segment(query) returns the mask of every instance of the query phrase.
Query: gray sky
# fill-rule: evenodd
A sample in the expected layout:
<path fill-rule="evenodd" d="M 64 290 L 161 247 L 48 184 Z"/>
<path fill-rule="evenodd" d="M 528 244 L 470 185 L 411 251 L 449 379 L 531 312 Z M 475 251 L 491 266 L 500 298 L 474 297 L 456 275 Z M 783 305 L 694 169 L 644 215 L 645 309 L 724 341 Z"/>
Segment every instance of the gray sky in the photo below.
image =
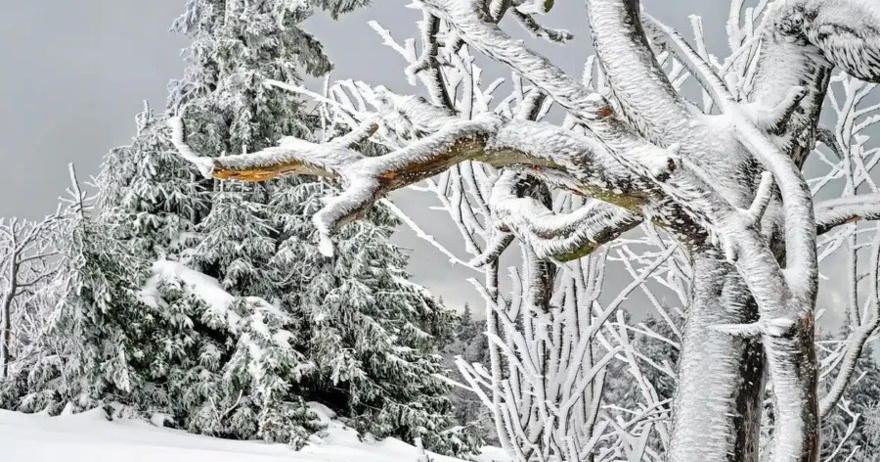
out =
<path fill-rule="evenodd" d="M 67 183 L 66 164 L 74 161 L 83 177 L 96 174 L 103 155 L 111 148 L 127 143 L 134 132 L 134 117 L 146 98 L 157 108 L 164 105 L 168 80 L 181 76 L 183 65 L 179 52 L 188 44 L 183 37 L 167 32 L 172 21 L 184 10 L 185 0 L 26 0 L 0 0 L 0 63 L 0 163 L 5 171 L 0 187 L 0 216 L 20 216 L 36 218 L 52 211 Z M 334 79 L 355 78 L 373 84 L 383 84 L 402 93 L 412 91 L 404 79 L 402 58 L 383 45 L 366 22 L 375 19 L 400 38 L 415 36 L 417 13 L 404 7 L 406 1 L 378 0 L 374 6 L 334 22 L 320 15 L 309 20 L 307 26 L 325 45 L 336 66 Z M 414 252 L 410 267 L 416 281 L 430 287 L 453 307 L 478 298 L 466 279 L 477 275 L 449 265 L 445 257 L 404 230 L 396 241 Z M 571 30 L 577 35 L 573 45 L 563 46 L 531 41 L 535 47 L 567 71 L 578 76 L 585 58 L 591 54 L 583 1 L 559 1 L 546 24 Z M 722 25 L 727 13 L 727 0 L 643 0 L 647 11 L 683 31 L 689 31 L 689 13 L 703 15 L 711 49 L 722 50 L 725 44 Z M 440 241 L 457 250 L 458 238 L 445 213 L 427 210 L 428 199 L 404 192 L 394 199 Z M 506 23 L 507 30 L 526 39 L 516 24 Z M 486 70 L 489 77 L 509 75 L 500 68 Z"/>

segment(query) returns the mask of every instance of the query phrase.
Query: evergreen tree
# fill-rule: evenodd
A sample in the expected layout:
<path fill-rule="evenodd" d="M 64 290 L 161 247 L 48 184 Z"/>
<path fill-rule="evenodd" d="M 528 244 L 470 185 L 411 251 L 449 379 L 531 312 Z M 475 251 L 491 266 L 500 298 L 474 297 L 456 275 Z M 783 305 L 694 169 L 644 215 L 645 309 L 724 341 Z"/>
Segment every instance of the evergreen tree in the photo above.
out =
<path fill-rule="evenodd" d="M 174 258 L 195 241 L 196 225 L 211 208 L 211 194 L 205 181 L 198 181 L 188 166 L 182 162 L 167 138 L 164 117 L 157 117 L 146 103 L 145 108 L 136 118 L 136 134 L 131 144 L 111 150 L 104 160 L 97 182 L 97 219 L 105 224 L 113 237 L 125 244 L 131 254 L 146 261 L 153 261 L 160 258 Z"/>
<path fill-rule="evenodd" d="M 429 449 L 450 454 L 470 453 L 476 442 L 455 425 L 443 375 L 447 373 L 437 352 L 453 326 L 454 317 L 421 288 L 407 282 L 405 255 L 388 241 L 397 222 L 388 211 L 378 209 L 365 221 L 350 225 L 339 235 L 339 255 L 330 261 L 319 254 L 311 217 L 332 185 L 312 179 L 294 179 L 255 184 L 222 184 L 196 178 L 169 145 L 165 118 L 147 109 L 138 117 L 137 134 L 131 144 L 108 154 L 98 181 L 99 197 L 96 217 L 82 220 L 66 255 L 69 279 L 55 338 L 80 339 L 83 344 L 63 343 L 63 368 L 40 368 L 43 379 L 20 388 L 18 395 L 29 395 L 27 406 L 12 393 L 9 407 L 56 412 L 71 402 L 74 410 L 117 401 L 125 412 L 144 414 L 194 432 L 232 438 L 261 438 L 299 446 L 320 427 L 306 402 L 319 401 L 330 406 L 362 432 L 414 441 L 420 437 Z M 317 121 L 295 96 L 264 85 L 267 78 L 298 83 L 302 71 L 318 76 L 331 68 L 317 41 L 298 27 L 316 5 L 336 15 L 365 2 L 268 0 L 259 1 L 191 0 L 174 28 L 192 38 L 185 78 L 172 83 L 168 110 L 187 119 L 188 140 L 202 152 L 214 155 L 260 150 L 289 135 L 310 138 Z"/>
<path fill-rule="evenodd" d="M 387 242 L 397 222 L 387 212 L 377 211 L 370 221 L 351 225 L 341 236 L 340 256 L 329 263 L 318 251 L 310 218 L 331 186 L 314 180 L 291 179 L 260 184 L 216 184 L 212 211 L 200 226 L 201 242 L 193 251 L 192 264 L 221 281 L 225 289 L 236 295 L 257 295 L 276 301 L 299 321 L 300 348 L 316 368 L 295 386 L 305 398 L 325 402 L 342 415 L 351 417 L 360 430 L 379 436 L 398 436 L 411 441 L 420 436 L 430 449 L 458 453 L 467 448 L 460 435 L 443 432 L 451 424 L 445 384 L 437 375 L 444 372 L 440 361 L 432 356 L 439 338 L 446 335 L 452 318 L 423 291 L 406 283 L 405 258 Z M 268 78 L 298 83 L 300 70 L 315 75 L 326 72 L 330 66 L 318 43 L 297 26 L 312 11 L 307 3 L 275 0 L 243 3 L 193 0 L 175 28 L 194 39 L 186 78 L 177 84 L 171 104 L 185 115 L 192 142 L 201 153 L 238 153 L 273 146 L 281 136 L 309 137 L 316 122 L 295 95 L 263 85 Z M 356 6 L 357 2 L 323 2 L 319 4 L 335 15 Z"/>
<path fill-rule="evenodd" d="M 328 260 L 318 250 L 318 233 L 310 224 L 310 216 L 320 208 L 319 198 L 330 186 L 319 183 L 305 183 L 286 190 L 273 201 L 277 229 L 286 237 L 272 263 L 274 279 L 286 282 L 281 305 L 302 319 L 301 332 L 309 332 L 303 347 L 307 357 L 318 366 L 302 383 L 304 395 L 328 405 L 341 415 L 349 417 L 356 428 L 379 437 L 394 436 L 410 441 L 420 437 L 428 448 L 443 453 L 465 453 L 474 448 L 477 442 L 460 429 L 456 429 L 448 394 L 450 389 L 441 376 L 448 374 L 440 356 L 434 355 L 452 334 L 456 316 L 436 303 L 424 289 L 407 281 L 404 254 L 390 244 L 389 239 L 397 222 L 387 210 L 379 208 L 371 213 L 370 219 L 353 223 L 342 229 L 336 243 L 336 257 Z"/>
<path fill-rule="evenodd" d="M 456 336 L 460 339 L 472 339 L 483 333 L 484 323 L 474 320 L 473 311 L 469 304 L 465 303 L 459 322 L 459 328 Z"/>
<path fill-rule="evenodd" d="M 41 301 L 47 305 L 60 307 L 53 313 L 49 313 L 44 332 L 32 347 L 40 351 L 33 354 L 28 365 L 15 379 L 4 385 L 4 407 L 31 412 L 43 411 L 58 412 L 64 407 L 74 410 L 88 409 L 104 401 L 112 401 L 130 393 L 146 381 L 141 361 L 150 354 L 144 354 L 145 338 L 153 328 L 151 319 L 142 312 L 143 306 L 136 295 L 141 282 L 135 278 L 146 273 L 143 260 L 135 258 L 112 237 L 111 228 L 95 217 L 75 182 L 75 195 L 64 214 L 66 231 L 56 244 L 62 264 L 49 291 Z"/>

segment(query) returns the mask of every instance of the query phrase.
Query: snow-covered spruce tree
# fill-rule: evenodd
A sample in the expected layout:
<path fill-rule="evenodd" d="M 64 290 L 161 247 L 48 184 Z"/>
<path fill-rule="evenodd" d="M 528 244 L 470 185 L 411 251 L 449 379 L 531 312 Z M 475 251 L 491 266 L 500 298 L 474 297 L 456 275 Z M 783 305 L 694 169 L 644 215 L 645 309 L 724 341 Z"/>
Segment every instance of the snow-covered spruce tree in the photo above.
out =
<path fill-rule="evenodd" d="M 91 210 L 80 200 L 65 213 L 63 238 L 57 241 L 61 269 L 53 282 L 58 291 L 49 300 L 59 306 L 35 352 L 15 368 L 16 375 L 3 390 L 3 405 L 28 412 L 82 410 L 101 405 L 114 405 L 112 410 L 151 416 L 194 432 L 240 439 L 260 438 L 300 446 L 321 426 L 299 393 L 297 384 L 314 365 L 299 351 L 305 348 L 292 332 L 300 332 L 294 317 L 259 297 L 230 295 L 216 280 L 179 262 L 181 255 L 189 255 L 178 235 L 192 233 L 178 230 L 176 223 L 194 224 L 179 217 L 175 202 L 169 204 L 167 190 L 150 188 L 151 161 L 162 158 L 162 139 L 149 109 L 138 117 L 138 134 L 131 146 L 113 151 L 98 182 L 101 209 Z M 166 175 L 166 183 L 190 185 L 189 172 L 183 172 L 184 178 L 178 181 Z M 132 162 L 145 170 L 130 172 Z"/>
<path fill-rule="evenodd" d="M 322 402 L 354 421 L 359 429 L 379 437 L 396 436 L 412 441 L 420 436 L 430 450 L 458 454 L 468 452 L 474 447 L 465 434 L 453 428 L 447 397 L 448 386 L 437 375 L 444 373 L 440 360 L 432 355 L 454 319 L 423 290 L 406 282 L 404 254 L 387 244 L 396 220 L 385 210 L 370 215 L 370 220 L 352 225 L 341 238 L 347 250 L 329 262 L 318 252 L 316 233 L 310 219 L 332 187 L 322 182 L 306 179 L 284 179 L 258 185 L 219 183 L 215 184 L 211 211 L 199 225 L 199 242 L 187 260 L 206 274 L 217 278 L 231 294 L 265 297 L 294 317 L 297 348 L 314 367 L 291 385 L 303 398 Z M 193 38 L 186 77 L 173 88 L 171 106 L 194 121 L 190 126 L 196 147 L 207 152 L 235 154 L 269 147 L 285 134 L 311 137 L 318 119 L 307 112 L 298 97 L 265 84 L 270 78 L 298 82 L 302 71 L 316 76 L 329 70 L 330 65 L 317 42 L 297 25 L 312 12 L 309 3 L 284 1 L 250 2 L 192 1 L 175 28 Z M 335 15 L 357 6 L 358 2 L 323 2 L 319 4 Z"/>
<path fill-rule="evenodd" d="M 261 175 L 317 174 L 339 179 L 345 188 L 314 216 L 327 254 L 333 254 L 330 235 L 343 224 L 359 216 L 385 193 L 425 180 L 461 162 L 477 160 L 499 168 L 524 170 L 549 184 L 599 200 L 563 216 L 537 201 L 528 202 L 514 182 L 495 183 L 492 210 L 504 210 L 499 225 L 530 245 L 552 243 L 534 249 L 546 257 L 579 258 L 646 219 L 676 239 L 689 258 L 686 320 L 684 326 L 667 461 L 758 460 L 761 447 L 767 461 L 816 461 L 819 456 L 819 420 L 840 402 L 864 345 L 880 322 L 880 306 L 868 296 L 877 293 L 877 270 L 869 271 L 870 293 L 855 297 L 839 375 L 819 402 L 814 334 L 819 258 L 817 238 L 855 220 L 880 218 L 878 195 L 869 174 L 877 148 L 866 148 L 867 137 L 856 132 L 874 123 L 872 106 L 847 112 L 853 116 L 834 133 L 818 127 L 818 116 L 826 99 L 839 102 L 826 90 L 835 67 L 844 73 L 855 100 L 872 89 L 856 81 L 880 82 L 880 37 L 873 26 L 880 18 L 876 4 L 862 0 L 805 0 L 763 1 L 746 10 L 742 0 L 734 0 L 728 25 L 732 55 L 722 61 L 706 52 L 701 24 L 696 21 L 697 47 L 641 11 L 637 0 L 589 0 L 587 4 L 593 38 L 609 91 L 598 94 L 503 32 L 498 24 L 503 14 L 510 14 L 537 35 L 564 39 L 562 33 L 542 28 L 533 16 L 554 7 L 550 1 L 419 0 L 427 46 L 409 71 L 424 78 L 432 101 L 398 96 L 377 87 L 373 115 L 345 120 L 358 140 L 393 136 L 400 146 L 382 157 L 366 157 L 350 149 L 351 137 L 326 144 L 285 138 L 279 146 L 249 155 L 208 159 L 195 157 L 186 145 L 180 120 L 173 121 L 177 148 L 208 177 L 259 179 Z M 569 114 L 563 126 L 497 113 L 460 112 L 441 83 L 450 55 L 466 45 L 513 69 Z M 833 168 L 854 172 L 845 197 L 823 202 L 802 172 L 805 161 L 820 158 Z M 765 383 L 772 390 L 773 420 L 768 439 L 759 443 Z M 677 90 L 690 73 L 705 88 L 705 101 L 694 103 Z M 814 149 L 818 140 L 833 147 L 837 161 Z M 661 64 L 671 62 L 678 76 L 672 79 Z"/>
<path fill-rule="evenodd" d="M 129 145 L 113 149 L 104 158 L 96 183 L 97 189 L 95 218 L 101 220 L 111 229 L 113 238 L 124 242 L 132 255 L 148 262 L 182 253 L 194 240 L 197 224 L 210 209 L 210 197 L 206 181 L 195 181 L 178 160 L 174 158 L 163 129 L 164 118 L 157 114 L 145 103 L 144 109 L 136 118 L 136 133 Z"/>
<path fill-rule="evenodd" d="M 110 229 L 94 219 L 89 201 L 81 191 L 71 166 L 72 190 L 62 217 L 62 230 L 53 242 L 58 269 L 51 281 L 50 290 L 44 293 L 41 328 L 13 378 L 15 389 L 4 387 L 4 405 L 12 409 L 30 412 L 86 409 L 124 396 L 145 381 L 137 345 L 145 344 L 143 335 L 151 330 L 151 321 L 143 316 L 137 294 L 140 286 L 137 277 L 146 273 L 145 265 L 110 235 Z"/>
<path fill-rule="evenodd" d="M 284 290 L 279 303 L 301 321 L 297 332 L 308 333 L 303 340 L 304 353 L 317 367 L 300 381 L 303 396 L 326 404 L 352 421 L 356 428 L 379 437 L 396 436 L 412 441 L 420 437 L 428 449 L 445 453 L 462 454 L 473 450 L 476 442 L 465 430 L 456 427 L 448 397 L 449 386 L 442 378 L 447 372 L 438 353 L 456 321 L 455 315 L 436 303 L 426 290 L 407 281 L 404 254 L 388 241 L 398 221 L 387 209 L 378 208 L 369 214 L 369 220 L 355 222 L 340 230 L 337 245 L 340 251 L 330 260 L 319 252 L 317 231 L 308 219 L 322 206 L 320 198 L 333 189 L 324 183 L 303 183 L 282 189 L 272 202 L 276 229 L 285 237 L 264 276 L 280 281 Z"/>
<path fill-rule="evenodd" d="M 159 313 L 163 329 L 153 342 L 161 347 L 153 352 L 150 370 L 155 380 L 145 391 L 148 395 L 139 405 L 155 406 L 152 411 L 166 414 L 171 420 L 193 432 L 237 439 L 260 438 L 301 447 L 321 425 L 295 390 L 295 384 L 312 366 L 295 347 L 294 320 L 277 307 L 258 297 L 235 297 L 224 290 L 218 281 L 175 261 L 159 261 L 153 264 L 153 275 L 140 293 L 142 302 Z"/>

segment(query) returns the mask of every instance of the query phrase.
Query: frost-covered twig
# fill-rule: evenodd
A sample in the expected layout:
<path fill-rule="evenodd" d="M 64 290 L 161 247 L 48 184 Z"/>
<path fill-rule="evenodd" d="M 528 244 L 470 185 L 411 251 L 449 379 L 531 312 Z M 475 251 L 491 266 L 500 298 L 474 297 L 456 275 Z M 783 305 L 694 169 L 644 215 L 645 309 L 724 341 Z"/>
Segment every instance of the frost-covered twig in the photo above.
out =
<path fill-rule="evenodd" d="M 515 18 L 522 24 L 524 28 L 537 37 L 544 38 L 551 41 L 563 43 L 574 38 L 573 34 L 566 30 L 556 29 L 550 29 L 540 25 L 533 15 L 524 13 L 517 9 L 513 9 L 512 13 Z"/>
<path fill-rule="evenodd" d="M 862 220 L 880 220 L 880 194 L 870 194 L 856 195 L 819 202 L 816 206 L 816 222 L 818 235 L 824 234 L 835 228 L 844 224 L 856 222 Z"/>
<path fill-rule="evenodd" d="M 820 415 L 824 418 L 829 415 L 845 392 L 862 352 L 864 346 L 880 325 L 880 239 L 876 239 L 871 271 L 874 284 L 872 288 L 874 296 L 873 310 L 867 320 L 853 332 L 848 340 L 845 354 L 832 388 L 820 402 Z"/>
<path fill-rule="evenodd" d="M 640 216 L 619 207 L 596 201 L 567 214 L 556 214 L 533 197 L 516 197 L 517 183 L 521 176 L 515 172 L 511 171 L 501 176 L 495 184 L 490 201 L 497 222 L 509 229 L 532 248 L 540 259 L 550 259 L 565 261 L 579 258 L 592 252 L 599 246 L 615 239 L 623 233 L 638 226 L 642 221 Z"/>

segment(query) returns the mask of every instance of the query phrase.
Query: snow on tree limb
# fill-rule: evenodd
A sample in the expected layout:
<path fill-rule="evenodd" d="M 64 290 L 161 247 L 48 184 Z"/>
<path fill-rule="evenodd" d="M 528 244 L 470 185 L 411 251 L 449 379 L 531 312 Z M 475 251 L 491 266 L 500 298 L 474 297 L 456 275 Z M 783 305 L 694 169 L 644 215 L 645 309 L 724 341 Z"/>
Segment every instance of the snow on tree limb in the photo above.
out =
<path fill-rule="evenodd" d="M 584 87 L 580 82 L 570 77 L 544 57 L 537 54 L 506 34 L 493 22 L 486 18 L 478 1 L 472 0 L 457 1 L 445 0 L 419 0 L 417 3 L 444 20 L 457 30 L 463 40 L 489 57 L 510 67 L 539 88 L 558 104 L 586 123 L 593 132 L 613 151 L 620 148 L 619 143 L 630 149 L 633 144 L 647 144 L 613 116 L 613 110 L 605 99 Z"/>
<path fill-rule="evenodd" d="M 732 324 L 711 326 L 713 330 L 735 336 L 744 337 L 758 337 L 764 335 L 774 336 L 778 337 L 787 334 L 795 325 L 795 321 L 787 318 L 776 318 L 778 319 L 760 320 L 754 323 L 748 324 L 733 325 Z"/>
<path fill-rule="evenodd" d="M 795 3 L 794 14 L 790 20 L 792 27 L 801 27 L 810 41 L 822 50 L 826 58 L 849 74 L 865 81 L 880 83 L 880 34 L 875 27 L 880 21 L 880 9 L 876 2 L 863 0 L 843 0 L 832 2 L 826 2 L 819 0 L 802 0 Z"/>
<path fill-rule="evenodd" d="M 544 38 L 551 41 L 563 43 L 574 38 L 573 34 L 566 30 L 558 29 L 550 29 L 543 26 L 535 19 L 533 15 L 521 12 L 517 9 L 513 9 L 512 14 L 522 25 L 522 26 L 536 37 Z"/>
<path fill-rule="evenodd" d="M 514 234 L 499 232 L 488 243 L 482 253 L 468 263 L 476 267 L 481 267 L 496 262 L 501 255 L 513 242 L 515 237 Z"/>
<path fill-rule="evenodd" d="M 596 141 L 546 123 L 514 120 L 509 121 L 487 115 L 468 122 L 451 116 L 430 120 L 433 126 L 442 126 L 437 132 L 416 141 L 395 152 L 380 157 L 365 157 L 347 148 L 333 144 L 317 144 L 294 138 L 285 138 L 276 146 L 259 152 L 211 159 L 196 156 L 184 142 L 181 120 L 174 118 L 169 123 L 173 130 L 173 142 L 184 157 L 197 165 L 202 172 L 216 178 L 249 181 L 262 181 L 288 175 L 316 175 L 339 178 L 346 188 L 341 195 L 327 199 L 325 207 L 313 218 L 322 235 L 322 251 L 330 255 L 329 235 L 340 226 L 365 210 L 386 193 L 424 180 L 466 160 L 482 161 L 494 166 L 526 167 L 536 174 L 565 184 L 568 188 L 637 210 L 646 203 L 642 196 L 652 181 L 661 181 L 670 175 L 675 165 L 673 158 L 656 155 L 660 150 L 637 151 L 627 154 L 631 161 L 643 162 L 643 170 L 649 177 L 644 179 L 630 173 Z M 423 102 L 406 108 L 419 114 L 418 109 L 430 107 Z"/>
<path fill-rule="evenodd" d="M 863 220 L 880 220 L 880 194 L 875 193 L 844 197 L 820 202 L 816 206 L 816 217 L 817 233 L 821 235 L 826 233 L 839 226 Z"/>
<path fill-rule="evenodd" d="M 458 264 L 471 269 L 477 270 L 480 265 L 473 262 L 465 262 L 459 258 L 425 231 L 391 201 L 386 199 L 381 199 L 382 204 L 390 210 L 402 221 L 415 232 L 417 236 L 427 242 L 449 258 L 450 263 Z"/>
<path fill-rule="evenodd" d="M 775 183 L 772 173 L 768 172 L 764 172 L 752 205 L 746 213 L 747 217 L 753 226 L 759 225 L 773 197 L 773 190 Z"/>
<path fill-rule="evenodd" d="M 173 117 L 168 120 L 168 124 L 172 131 L 172 143 L 184 159 L 194 164 L 202 175 L 206 177 L 210 177 L 215 167 L 213 160 L 200 157 L 185 143 L 185 129 L 183 121 L 180 117 Z"/>
<path fill-rule="evenodd" d="M 422 51 L 417 60 L 406 69 L 406 73 L 410 78 L 410 83 L 414 85 L 416 76 L 420 76 L 433 102 L 447 108 L 452 108 L 453 104 L 449 92 L 443 82 L 443 76 L 438 58 L 440 47 L 438 38 L 441 22 L 439 18 L 425 11 L 420 26 L 422 37 Z"/>
<path fill-rule="evenodd" d="M 565 261 L 576 259 L 593 252 L 599 246 L 615 239 L 623 233 L 641 224 L 642 220 L 640 215 L 611 204 L 595 201 L 570 213 L 564 214 L 556 214 L 539 201 L 531 197 L 518 197 L 515 193 L 516 183 L 521 176 L 515 172 L 509 171 L 502 175 L 495 185 L 490 201 L 496 220 L 515 234 L 535 251 L 538 258 Z"/>
<path fill-rule="evenodd" d="M 627 119 L 635 125 L 640 133 L 654 143 L 672 144 L 678 142 L 675 127 L 687 123 L 693 115 L 684 99 L 674 89 L 666 74 L 660 67 L 647 41 L 642 25 L 639 2 L 628 0 L 589 0 L 587 6 L 596 53 L 606 74 L 609 87 L 620 104 Z"/>

